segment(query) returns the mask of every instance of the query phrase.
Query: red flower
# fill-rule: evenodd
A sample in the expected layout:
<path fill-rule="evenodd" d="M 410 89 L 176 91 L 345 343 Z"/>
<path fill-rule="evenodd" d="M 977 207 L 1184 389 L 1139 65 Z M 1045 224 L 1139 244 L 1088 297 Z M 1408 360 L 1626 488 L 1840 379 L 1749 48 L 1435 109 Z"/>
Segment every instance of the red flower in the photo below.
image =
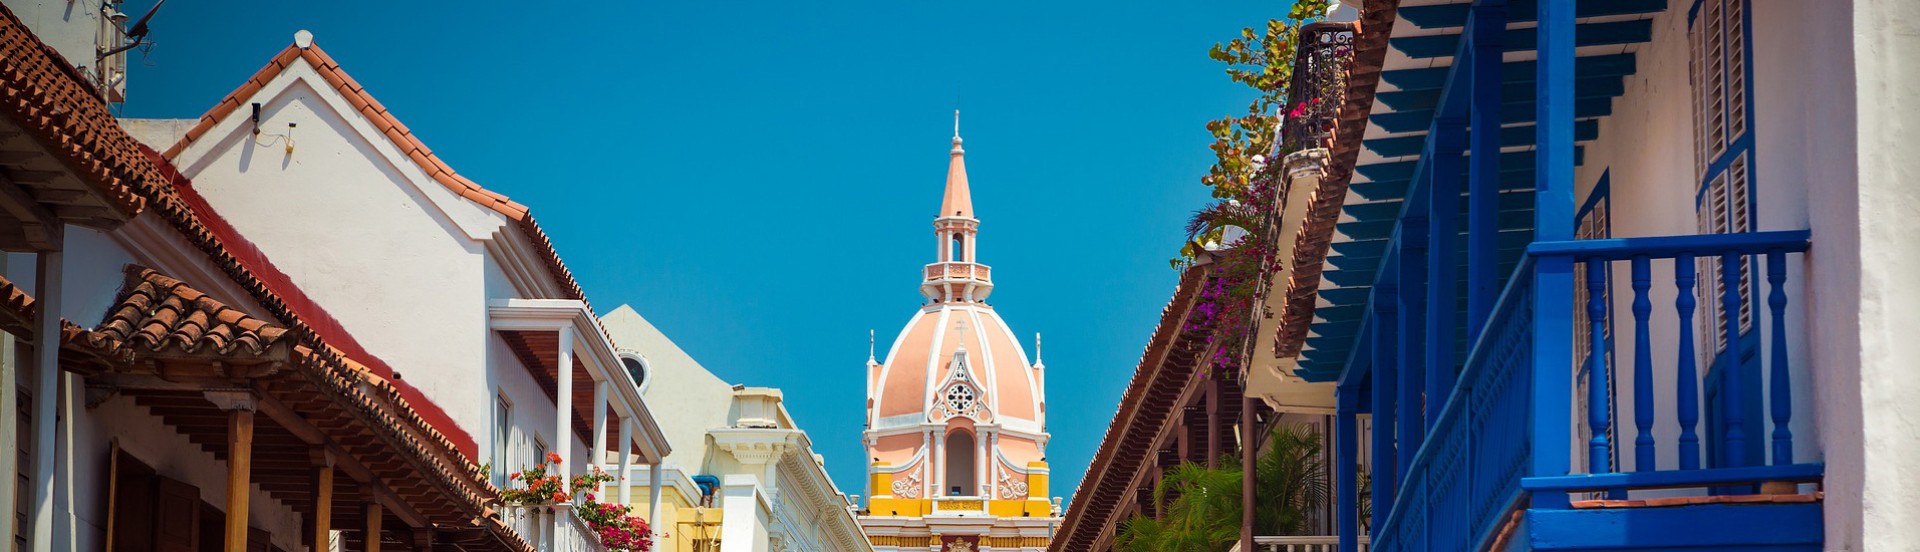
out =
<path fill-rule="evenodd" d="M 547 462 L 554 464 L 558 464 L 562 463 L 562 457 L 556 452 L 549 452 L 546 458 Z"/>
<path fill-rule="evenodd" d="M 510 480 L 518 480 L 521 476 L 521 472 L 514 472 L 509 475 Z"/>
<path fill-rule="evenodd" d="M 555 491 L 551 498 L 556 503 L 563 503 L 568 501 L 569 497 L 563 492 Z"/>

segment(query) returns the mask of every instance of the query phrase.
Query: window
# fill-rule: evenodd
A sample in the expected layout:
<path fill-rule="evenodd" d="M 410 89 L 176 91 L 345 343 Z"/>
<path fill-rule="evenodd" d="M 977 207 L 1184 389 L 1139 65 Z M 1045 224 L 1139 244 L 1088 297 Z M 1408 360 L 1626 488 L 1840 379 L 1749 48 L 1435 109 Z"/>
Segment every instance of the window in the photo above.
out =
<path fill-rule="evenodd" d="M 969 432 L 956 430 L 951 432 L 945 441 L 946 477 L 945 481 L 951 496 L 971 496 L 977 492 L 974 475 L 975 469 L 975 440 Z"/>
<path fill-rule="evenodd" d="M 509 442 L 511 435 L 512 414 L 511 404 L 503 394 L 497 398 L 492 442 L 493 446 L 492 455 L 491 475 L 494 485 L 504 487 L 507 483 L 506 476 L 511 470 L 509 464 Z"/>
<path fill-rule="evenodd" d="M 963 234 L 955 233 L 952 238 L 949 259 L 954 262 L 966 262 L 965 254 L 964 238 Z"/>
<path fill-rule="evenodd" d="M 646 361 L 636 353 L 622 352 L 620 358 L 621 362 L 625 370 L 637 388 L 643 391 L 647 388 L 649 372 L 649 367 Z"/>
<path fill-rule="evenodd" d="M 1746 0 L 1701 0 L 1691 22 L 1691 78 L 1694 90 L 1694 108 L 1696 171 L 1700 179 L 1696 192 L 1697 231 L 1702 234 L 1750 232 L 1756 228 L 1750 212 L 1753 198 L 1749 160 L 1753 142 L 1748 121 L 1750 97 L 1747 88 L 1750 81 L 1747 45 Z M 1724 330 L 1728 314 L 1724 312 L 1721 298 L 1725 292 L 1719 259 L 1698 259 L 1697 302 L 1701 315 L 1696 321 L 1701 364 L 1709 364 L 1728 346 Z M 1742 334 L 1752 326 L 1752 272 L 1749 266 L 1740 266 L 1738 281 L 1741 308 L 1737 315 Z"/>
<path fill-rule="evenodd" d="M 946 394 L 945 399 L 952 410 L 957 413 L 963 413 L 974 404 L 976 397 L 972 387 L 965 385 L 955 385 L 950 388 Z"/>
<path fill-rule="evenodd" d="M 1758 226 L 1752 215 L 1754 201 L 1753 134 L 1749 118 L 1752 103 L 1749 22 L 1745 0 L 1700 0 L 1690 16 L 1690 74 L 1693 91 L 1697 185 L 1695 199 L 1697 231 L 1701 234 L 1753 232 Z M 1736 272 L 1733 292 L 1741 300 L 1737 312 L 1728 312 L 1721 300 L 1728 291 L 1719 258 L 1701 258 L 1697 262 L 1695 338 L 1699 369 L 1705 373 L 1702 389 L 1705 398 L 1709 465 L 1722 466 L 1727 453 L 1723 442 L 1725 397 L 1732 392 L 1758 397 L 1760 379 L 1752 367 L 1757 340 L 1749 334 L 1753 321 L 1755 259 L 1727 269 Z M 1759 400 L 1748 400 L 1743 418 L 1750 421 L 1762 420 Z M 1745 389 L 1725 389 L 1729 369 L 1751 375 L 1739 379 Z M 1761 439 L 1749 437 L 1747 459 L 1762 457 Z M 1725 329 L 1731 320 L 1736 330 L 1730 340 Z M 1748 429 L 1748 435 L 1758 435 L 1757 429 Z"/>
<path fill-rule="evenodd" d="M 545 463 L 548 456 L 549 448 L 547 444 L 543 438 L 536 436 L 533 441 L 534 452 L 534 456 L 529 465 L 541 465 Z"/>

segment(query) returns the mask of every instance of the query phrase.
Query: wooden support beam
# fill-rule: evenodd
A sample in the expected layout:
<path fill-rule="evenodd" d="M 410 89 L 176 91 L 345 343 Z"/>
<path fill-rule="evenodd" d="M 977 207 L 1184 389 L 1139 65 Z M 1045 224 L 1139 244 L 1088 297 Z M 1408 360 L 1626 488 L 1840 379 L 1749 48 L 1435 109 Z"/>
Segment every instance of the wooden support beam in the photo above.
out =
<path fill-rule="evenodd" d="M 394 515 L 410 525 L 420 526 L 429 524 L 425 516 L 400 499 L 369 469 L 339 444 L 330 440 L 322 430 L 306 420 L 290 407 L 262 393 L 255 401 L 259 411 L 297 437 L 310 444 L 324 447 L 331 456 L 335 466 L 357 482 L 371 485 L 376 490 L 370 496 L 392 509 Z"/>
<path fill-rule="evenodd" d="M 19 221 L 29 246 L 40 251 L 51 251 L 57 249 L 64 231 L 64 223 L 51 211 L 27 193 L 15 180 L 4 175 L 0 175 L 0 209 Z"/>
<path fill-rule="evenodd" d="M 365 532 L 363 540 L 365 552 L 379 552 L 381 548 L 382 534 L 382 524 L 385 513 L 379 500 L 368 500 L 364 505 Z M 372 493 L 370 488 L 368 493 L 376 495 L 379 493 Z"/>
<path fill-rule="evenodd" d="M 310 551 L 330 550 L 333 495 L 335 483 L 332 456 L 324 447 L 315 446 L 313 454 L 315 460 L 314 475 L 312 485 L 313 507 Z"/>
<path fill-rule="evenodd" d="M 434 545 L 434 529 L 430 526 L 415 528 L 413 534 L 414 538 L 413 549 L 418 552 L 432 552 Z"/>
<path fill-rule="evenodd" d="M 252 446 L 254 427 L 254 405 L 251 392 L 208 392 L 208 399 L 229 413 L 228 452 L 227 462 L 228 470 L 225 510 L 225 551 L 247 550 Z"/>

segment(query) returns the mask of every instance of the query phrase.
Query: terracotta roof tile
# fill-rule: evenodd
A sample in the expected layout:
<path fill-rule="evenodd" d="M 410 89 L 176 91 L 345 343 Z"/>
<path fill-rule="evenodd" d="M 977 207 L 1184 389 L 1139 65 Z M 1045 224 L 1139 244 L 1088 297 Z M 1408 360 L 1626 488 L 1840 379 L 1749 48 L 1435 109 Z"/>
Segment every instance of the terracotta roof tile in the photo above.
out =
<path fill-rule="evenodd" d="M 11 119 L 44 148 L 52 153 L 94 193 L 105 199 L 108 206 L 128 219 L 145 209 L 145 199 L 136 187 L 164 182 L 157 167 L 143 155 L 140 144 L 121 130 L 98 90 L 61 56 L 43 43 L 5 6 L 0 6 L 0 115 Z"/>
<path fill-rule="evenodd" d="M 111 349 L 133 348 L 141 352 L 169 352 L 192 353 L 204 350 L 222 355 L 242 354 L 259 356 L 284 337 L 287 331 L 284 327 L 248 315 L 208 296 L 179 281 L 148 268 L 128 265 L 127 282 L 118 301 L 91 335 L 98 345 Z"/>
<path fill-rule="evenodd" d="M 434 180 L 454 192 L 514 220 L 545 259 L 547 268 L 567 298 L 587 301 L 583 291 L 552 245 L 550 239 L 531 216 L 528 207 L 482 187 L 455 171 L 428 148 L 403 124 L 317 45 L 302 49 L 291 44 L 250 80 L 264 85 L 297 59 L 303 60 L 317 72 L 376 128 Z M 202 137 L 211 126 L 231 113 L 255 90 L 244 85 L 220 103 L 162 155 L 169 160 L 177 157 L 188 145 Z M 423 155 L 412 155 L 416 150 Z"/>
<path fill-rule="evenodd" d="M 245 314 L 173 278 L 147 268 L 128 265 L 126 289 L 99 327 L 88 330 L 63 320 L 62 350 L 107 359 L 118 366 L 132 365 L 140 356 L 158 353 L 205 354 L 215 356 L 260 353 L 278 343 L 311 342 L 290 347 L 294 366 L 310 375 L 307 379 L 328 388 L 325 395 L 352 408 L 361 418 L 373 422 L 368 428 L 384 434 L 417 461 L 413 464 L 431 477 L 428 482 L 464 503 L 470 517 L 484 517 L 500 493 L 482 476 L 480 467 L 461 455 L 456 447 L 417 413 L 394 385 L 336 350 L 317 343 L 317 336 L 303 333 L 299 339 L 287 340 L 288 328 Z M 30 337 L 37 308 L 32 297 L 0 275 L 0 329 Z M 494 521 L 487 526 L 512 550 L 531 551 L 532 547 L 507 527 Z"/>

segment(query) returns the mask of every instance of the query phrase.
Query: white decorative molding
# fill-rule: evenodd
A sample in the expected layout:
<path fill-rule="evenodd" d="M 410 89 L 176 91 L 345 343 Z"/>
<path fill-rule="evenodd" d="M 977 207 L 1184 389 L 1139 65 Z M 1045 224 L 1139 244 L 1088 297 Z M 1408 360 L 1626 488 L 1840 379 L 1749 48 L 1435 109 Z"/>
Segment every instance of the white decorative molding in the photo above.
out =
<path fill-rule="evenodd" d="M 998 475 L 998 493 L 1001 499 L 1012 499 L 1025 498 L 1028 494 L 1029 488 L 1026 482 L 1013 478 L 1007 470 L 995 470 Z"/>
<path fill-rule="evenodd" d="M 934 422 L 943 422 L 955 417 L 965 417 L 978 422 L 990 421 L 991 415 L 986 405 L 985 395 L 970 373 L 969 358 L 966 348 L 962 345 L 956 349 L 949 364 L 949 374 L 947 380 L 937 389 L 941 390 L 932 398 L 932 406 L 927 417 Z"/>
<path fill-rule="evenodd" d="M 897 477 L 892 484 L 893 497 L 915 499 L 919 498 L 923 487 L 920 475 L 920 466 L 916 466 L 903 477 Z"/>

